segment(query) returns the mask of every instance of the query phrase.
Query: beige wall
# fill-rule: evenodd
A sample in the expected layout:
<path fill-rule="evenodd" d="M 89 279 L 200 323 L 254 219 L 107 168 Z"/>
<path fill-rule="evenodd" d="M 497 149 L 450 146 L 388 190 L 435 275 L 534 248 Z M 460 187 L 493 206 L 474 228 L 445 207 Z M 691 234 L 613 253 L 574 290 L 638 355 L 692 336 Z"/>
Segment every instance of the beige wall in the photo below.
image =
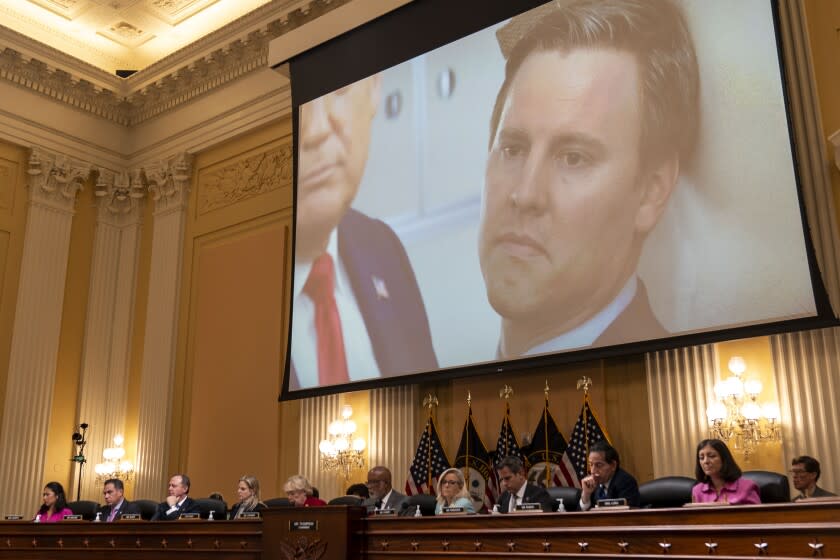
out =
<path fill-rule="evenodd" d="M 25 149 L 0 141 L 0 405 L 4 402 L 9 361 L 15 308 L 17 295 L 26 219 L 26 172 L 27 154 Z"/>
<path fill-rule="evenodd" d="M 287 449 L 296 449 L 296 433 L 284 438 L 284 407 L 278 404 L 285 356 L 285 319 L 288 315 L 287 279 L 289 275 L 291 232 L 291 127 L 288 118 L 197 155 L 195 162 L 194 187 L 191 192 L 185 241 L 183 285 L 171 457 L 171 470 L 188 472 L 194 480 L 193 495 L 201 496 L 217 490 L 232 499 L 239 476 L 252 473 L 261 480 L 263 495 L 268 498 L 281 492 L 277 483 L 292 473 L 281 459 Z"/>

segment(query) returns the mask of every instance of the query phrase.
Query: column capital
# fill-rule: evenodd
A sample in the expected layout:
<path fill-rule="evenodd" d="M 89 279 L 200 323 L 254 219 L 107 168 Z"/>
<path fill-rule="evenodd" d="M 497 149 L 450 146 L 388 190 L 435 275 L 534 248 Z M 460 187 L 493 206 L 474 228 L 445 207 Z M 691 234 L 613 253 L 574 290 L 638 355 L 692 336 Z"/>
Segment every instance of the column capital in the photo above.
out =
<path fill-rule="evenodd" d="M 142 217 L 143 202 L 146 192 L 143 185 L 142 170 L 138 169 L 128 171 L 116 172 L 99 168 L 94 193 L 97 198 L 98 213 L 97 222 L 117 227 L 135 225 L 141 221 Z"/>
<path fill-rule="evenodd" d="M 76 161 L 63 154 L 51 152 L 39 147 L 33 147 L 28 162 L 27 175 L 29 175 L 28 184 L 31 200 L 35 202 L 56 210 L 70 213 L 74 213 L 76 194 L 83 189 L 83 185 L 90 175 L 91 169 L 88 164 Z"/>
<path fill-rule="evenodd" d="M 155 204 L 155 215 L 185 208 L 188 202 L 189 186 L 192 170 L 192 159 L 190 155 L 184 152 L 165 160 L 144 166 L 143 170 L 148 187 L 148 191 Z"/>

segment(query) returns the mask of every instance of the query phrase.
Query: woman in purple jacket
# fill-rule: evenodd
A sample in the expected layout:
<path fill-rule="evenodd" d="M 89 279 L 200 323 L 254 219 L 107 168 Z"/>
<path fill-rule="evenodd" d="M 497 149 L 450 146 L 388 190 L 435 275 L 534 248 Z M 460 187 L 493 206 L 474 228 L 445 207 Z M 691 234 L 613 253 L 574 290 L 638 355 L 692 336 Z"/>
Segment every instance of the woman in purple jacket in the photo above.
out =
<path fill-rule="evenodd" d="M 697 448 L 695 473 L 698 483 L 692 488 L 692 502 L 715 502 L 725 504 L 760 504 L 759 490 L 756 483 L 742 476 L 742 472 L 725 443 L 718 439 L 707 439 L 700 442 Z"/>

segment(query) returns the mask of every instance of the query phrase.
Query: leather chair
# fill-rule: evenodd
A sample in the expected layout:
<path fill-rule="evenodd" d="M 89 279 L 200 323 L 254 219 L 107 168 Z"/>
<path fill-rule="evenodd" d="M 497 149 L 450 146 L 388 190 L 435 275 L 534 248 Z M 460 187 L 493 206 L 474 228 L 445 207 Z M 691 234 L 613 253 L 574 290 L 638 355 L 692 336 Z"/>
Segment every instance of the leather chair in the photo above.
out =
<path fill-rule="evenodd" d="M 552 487 L 545 488 L 552 500 L 553 506 L 553 510 L 557 511 L 561 498 L 566 511 L 579 511 L 579 504 L 581 493 L 581 489 L 573 487 L 552 486 Z"/>
<path fill-rule="evenodd" d="M 89 521 L 93 521 L 95 518 L 96 512 L 99 508 L 99 504 L 92 501 L 82 500 L 67 503 L 67 507 L 76 515 L 82 515 L 83 519 Z"/>
<path fill-rule="evenodd" d="M 341 505 L 356 506 L 360 506 L 362 502 L 362 499 L 356 496 L 347 495 L 334 498 L 328 502 L 328 505 Z"/>
<path fill-rule="evenodd" d="M 692 489 L 698 482 L 693 478 L 682 476 L 668 476 L 649 481 L 639 486 L 640 498 L 640 508 L 659 508 L 680 507 L 692 501 Z"/>
<path fill-rule="evenodd" d="M 277 497 L 279 498 L 272 498 L 264 501 L 267 507 L 271 508 L 288 507 L 292 507 L 292 504 L 288 498 Z"/>
<path fill-rule="evenodd" d="M 221 500 L 206 498 L 194 499 L 200 510 L 201 519 L 208 519 L 211 511 L 213 512 L 214 520 L 226 520 L 227 514 L 227 508 L 225 503 Z"/>
<path fill-rule="evenodd" d="M 132 502 L 139 507 L 142 519 L 147 521 L 151 519 L 154 515 L 158 506 L 158 502 L 150 500 L 142 499 L 140 500 L 136 500 Z"/>
<path fill-rule="evenodd" d="M 419 505 L 422 516 L 435 516 L 436 499 L 434 496 L 423 494 L 411 495 L 403 502 L 404 506 L 404 510 L 397 513 L 401 515 L 412 516 L 415 514 L 418 505 Z"/>
<path fill-rule="evenodd" d="M 788 477 L 782 474 L 768 471 L 757 471 L 743 471 L 743 476 L 751 480 L 757 484 L 759 488 L 762 503 L 779 503 L 790 502 L 790 489 Z"/>

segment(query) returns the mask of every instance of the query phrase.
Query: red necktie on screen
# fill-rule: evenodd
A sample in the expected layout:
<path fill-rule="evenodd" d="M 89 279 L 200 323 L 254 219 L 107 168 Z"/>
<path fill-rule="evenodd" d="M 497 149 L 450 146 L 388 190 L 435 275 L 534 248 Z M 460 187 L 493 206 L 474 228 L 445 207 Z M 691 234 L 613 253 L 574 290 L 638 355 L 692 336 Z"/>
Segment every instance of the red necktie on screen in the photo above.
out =
<path fill-rule="evenodd" d="M 335 270 L 332 257 L 326 252 L 315 260 L 304 288 L 304 292 L 311 298 L 315 306 L 315 326 L 317 337 L 317 348 L 319 385 L 323 386 L 349 382 L 349 378 L 342 332 L 341 323 L 334 295 L 335 279 Z"/>

